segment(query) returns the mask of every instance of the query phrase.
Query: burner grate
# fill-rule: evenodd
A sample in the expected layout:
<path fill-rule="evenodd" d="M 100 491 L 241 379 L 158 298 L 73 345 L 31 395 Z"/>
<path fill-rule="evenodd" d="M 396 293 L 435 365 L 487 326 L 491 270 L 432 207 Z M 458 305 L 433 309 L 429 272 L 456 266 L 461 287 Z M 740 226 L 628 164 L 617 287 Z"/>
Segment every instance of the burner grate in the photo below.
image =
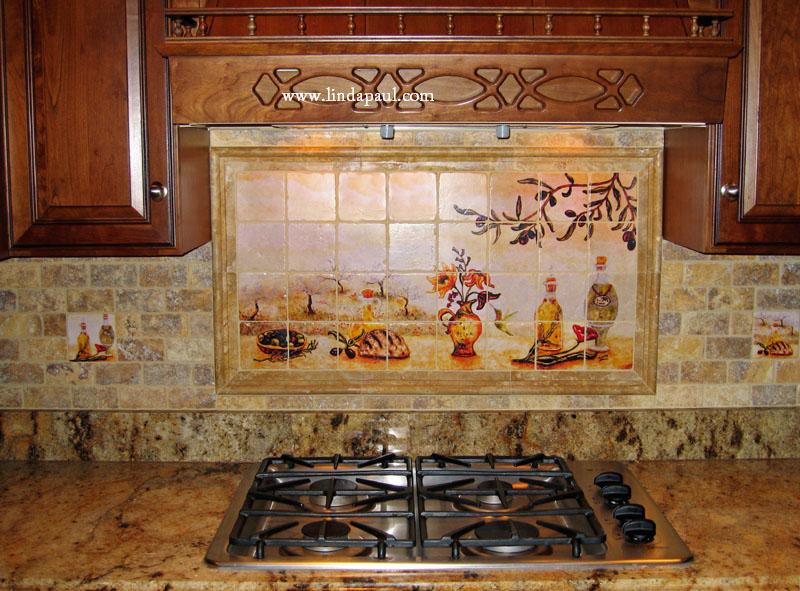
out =
<path fill-rule="evenodd" d="M 449 548 L 451 559 L 460 558 L 464 549 L 478 548 L 510 556 L 542 548 L 562 545 L 570 547 L 573 558 L 581 557 L 585 546 L 603 544 L 607 537 L 563 458 L 538 454 L 524 458 L 498 457 L 493 455 L 452 457 L 434 454 L 416 459 L 417 489 L 421 543 L 423 548 Z"/>

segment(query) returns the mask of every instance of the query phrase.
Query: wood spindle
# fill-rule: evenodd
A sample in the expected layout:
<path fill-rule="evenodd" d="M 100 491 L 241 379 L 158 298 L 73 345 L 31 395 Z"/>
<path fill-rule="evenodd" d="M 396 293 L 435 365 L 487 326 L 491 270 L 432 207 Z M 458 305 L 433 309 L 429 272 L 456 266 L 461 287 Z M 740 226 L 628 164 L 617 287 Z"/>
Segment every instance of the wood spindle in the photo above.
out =
<path fill-rule="evenodd" d="M 646 37 L 650 37 L 650 16 L 648 15 L 643 15 L 642 31 L 642 35 Z"/>
<path fill-rule="evenodd" d="M 449 35 L 453 35 L 455 27 L 454 22 L 454 16 L 452 13 L 447 15 L 447 34 Z"/>
<path fill-rule="evenodd" d="M 721 33 L 721 29 L 719 20 L 717 19 L 712 19 L 711 32 L 712 37 L 719 37 Z"/>
<path fill-rule="evenodd" d="M 594 28 L 593 26 L 595 36 L 599 36 L 601 35 L 602 27 L 602 15 L 597 14 L 599 15 L 595 15 L 594 20 Z"/>
<path fill-rule="evenodd" d="M 404 35 L 405 33 L 405 25 L 404 14 L 400 13 L 398 16 L 397 30 L 399 35 Z"/>
<path fill-rule="evenodd" d="M 693 16 L 692 18 L 691 16 L 691 37 L 698 37 L 699 35 L 699 31 L 700 29 L 697 16 Z"/>
<path fill-rule="evenodd" d="M 504 31 L 504 29 L 503 14 L 497 14 L 496 17 L 496 33 L 498 36 L 502 36 Z"/>
<path fill-rule="evenodd" d="M 251 14 L 248 17 L 248 23 L 247 28 L 249 36 L 255 36 L 256 32 L 256 24 L 255 15 Z"/>
<path fill-rule="evenodd" d="M 208 33 L 208 29 L 205 16 L 200 14 L 199 19 L 198 33 L 200 37 L 205 37 Z"/>
<path fill-rule="evenodd" d="M 545 17 L 545 26 L 544 30 L 546 35 L 552 35 L 553 29 L 553 15 L 548 13 Z"/>
<path fill-rule="evenodd" d="M 347 27 L 348 35 L 354 35 L 356 26 L 355 23 L 355 15 L 351 13 L 349 14 L 348 15 L 348 23 Z"/>
<path fill-rule="evenodd" d="M 298 30 L 300 35 L 303 36 L 307 33 L 306 32 L 307 26 L 305 20 L 305 16 L 304 14 L 300 14 L 299 16 L 298 14 Z"/>

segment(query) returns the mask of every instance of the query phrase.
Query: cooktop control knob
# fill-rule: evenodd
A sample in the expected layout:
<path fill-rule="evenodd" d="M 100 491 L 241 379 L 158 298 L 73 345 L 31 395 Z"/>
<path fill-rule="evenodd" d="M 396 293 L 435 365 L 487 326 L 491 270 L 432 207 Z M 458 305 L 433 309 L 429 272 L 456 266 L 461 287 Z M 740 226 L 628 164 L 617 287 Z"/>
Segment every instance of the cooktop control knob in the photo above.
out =
<path fill-rule="evenodd" d="M 594 479 L 594 484 L 601 488 L 610 485 L 623 484 L 623 478 L 620 473 L 614 472 L 608 471 L 610 472 L 602 472 L 597 475 Z"/>
<path fill-rule="evenodd" d="M 656 533 L 656 527 L 655 522 L 649 519 L 640 519 L 638 520 L 632 520 L 627 522 L 622 525 L 622 530 L 627 542 L 634 544 L 645 544 L 653 541 Z"/>
<path fill-rule="evenodd" d="M 614 507 L 621 505 L 627 504 L 631 497 L 631 490 L 629 486 L 624 484 L 612 484 L 603 487 L 600 491 L 601 496 L 603 497 L 607 505 Z"/>
<path fill-rule="evenodd" d="M 612 516 L 619 521 L 620 525 L 632 520 L 640 520 L 645 518 L 645 511 L 642 505 L 634 503 L 630 503 L 617 506 L 612 512 Z"/>

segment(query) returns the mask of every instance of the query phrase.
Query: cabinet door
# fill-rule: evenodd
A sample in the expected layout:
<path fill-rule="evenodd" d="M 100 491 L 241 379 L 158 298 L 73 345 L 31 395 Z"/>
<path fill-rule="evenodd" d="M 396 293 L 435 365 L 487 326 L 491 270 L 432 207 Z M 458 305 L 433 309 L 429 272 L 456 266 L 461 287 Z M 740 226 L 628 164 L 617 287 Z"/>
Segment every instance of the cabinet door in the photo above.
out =
<path fill-rule="evenodd" d="M 169 143 L 166 102 L 166 63 L 155 49 L 156 36 L 163 35 L 163 3 L 149 0 L 4 0 L 2 4 L 5 42 L 4 68 L 8 143 L 7 166 L 11 208 L 11 249 L 62 248 L 65 255 L 72 253 L 71 247 L 106 249 L 125 246 L 170 246 L 174 241 L 170 199 L 153 200 L 148 197 L 148 186 L 155 181 L 169 187 Z"/>
<path fill-rule="evenodd" d="M 744 221 L 800 221 L 800 38 L 800 3 L 796 0 L 751 0 L 748 7 L 745 85 L 745 111 L 743 181 L 743 195 L 741 201 L 741 216 Z"/>
<path fill-rule="evenodd" d="M 800 84 L 796 74 L 800 69 L 800 42 L 795 33 L 800 23 L 800 3 L 795 0 L 726 0 L 725 5 L 744 17 L 726 22 L 731 35 L 745 40 L 745 51 L 730 62 L 723 123 L 702 128 L 670 129 L 665 134 L 664 237 L 673 242 L 704 253 L 800 254 L 800 101 Z"/>

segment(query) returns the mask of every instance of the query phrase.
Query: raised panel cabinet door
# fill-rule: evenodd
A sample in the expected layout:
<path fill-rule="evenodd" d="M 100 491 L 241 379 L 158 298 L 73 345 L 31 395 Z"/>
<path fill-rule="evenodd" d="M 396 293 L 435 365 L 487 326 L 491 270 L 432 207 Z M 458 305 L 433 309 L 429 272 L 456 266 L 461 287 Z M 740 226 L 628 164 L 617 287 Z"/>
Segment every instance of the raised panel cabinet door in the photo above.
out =
<path fill-rule="evenodd" d="M 129 245 L 168 246 L 173 243 L 170 198 L 149 197 L 148 187 L 156 182 L 169 187 L 165 60 L 155 51 L 154 34 L 163 28 L 163 3 L 147 0 L 6 0 L 2 3 L 5 44 L 4 71 L 8 143 L 7 164 L 11 211 L 11 244 L 13 248 L 60 247 L 91 247 L 104 248 Z"/>
<path fill-rule="evenodd" d="M 743 192 L 741 203 L 741 218 L 747 221 L 800 221 L 800 3 L 796 0 L 752 0 L 748 3 L 744 135 Z"/>

